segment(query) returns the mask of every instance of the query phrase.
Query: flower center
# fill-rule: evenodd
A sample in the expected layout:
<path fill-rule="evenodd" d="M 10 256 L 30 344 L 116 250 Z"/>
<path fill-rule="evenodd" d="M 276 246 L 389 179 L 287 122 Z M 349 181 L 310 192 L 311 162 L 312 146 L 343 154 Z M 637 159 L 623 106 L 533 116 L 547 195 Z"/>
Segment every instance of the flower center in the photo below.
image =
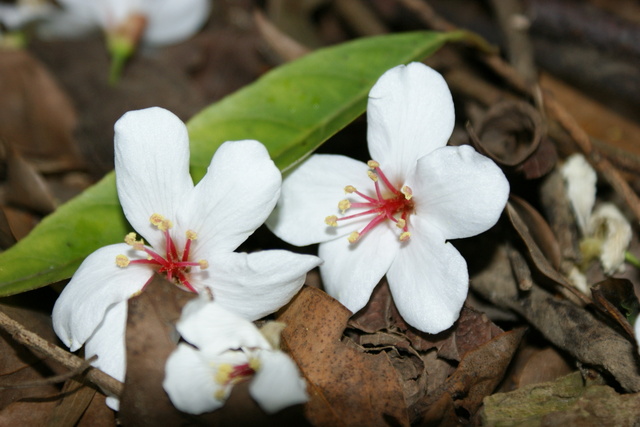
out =
<path fill-rule="evenodd" d="M 399 241 L 407 241 L 411 235 L 408 229 L 409 217 L 415 210 L 412 190 L 406 185 L 399 189 L 391 183 L 382 171 L 378 162 L 371 160 L 366 164 L 372 169 L 368 171 L 369 178 L 373 181 L 375 190 L 375 197 L 371 197 L 359 191 L 352 185 L 347 185 L 344 189 L 346 193 L 358 195 L 364 201 L 358 202 L 353 202 L 347 199 L 342 200 L 337 204 L 343 215 L 348 210 L 353 208 L 366 210 L 354 214 L 338 218 L 335 214 L 325 218 L 325 223 L 330 226 L 336 227 L 340 221 L 366 216 L 374 215 L 373 219 L 360 231 L 353 231 L 348 238 L 350 243 L 355 243 L 371 229 L 387 220 L 394 222 L 398 228 L 402 230 L 399 236 Z M 386 189 L 389 197 L 384 197 L 380 184 L 380 180 Z"/>
<path fill-rule="evenodd" d="M 215 378 L 216 383 L 223 387 L 236 384 L 250 379 L 260 368 L 260 360 L 254 357 L 249 357 L 248 362 L 236 365 L 233 365 L 229 363 L 224 363 L 219 365 Z M 222 400 L 224 393 L 224 388 L 218 389 L 215 396 L 218 400 Z"/>
<path fill-rule="evenodd" d="M 119 254 L 116 258 L 116 264 L 120 267 L 124 268 L 131 264 L 146 264 L 159 267 L 158 272 L 166 274 L 167 279 L 175 283 L 184 287 L 193 292 L 198 292 L 191 284 L 188 279 L 192 267 L 198 267 L 205 270 L 208 266 L 207 260 L 191 261 L 189 260 L 192 242 L 197 239 L 197 234 L 191 230 L 186 231 L 187 240 L 182 251 L 179 252 L 173 239 L 169 231 L 173 226 L 172 222 L 159 214 L 155 213 L 150 218 L 150 222 L 160 231 L 164 234 L 166 245 L 166 250 L 164 256 L 144 246 L 143 240 L 136 240 L 136 233 L 130 233 L 125 237 L 124 241 L 138 251 L 142 251 L 147 255 L 146 259 L 129 260 L 127 256 Z"/>

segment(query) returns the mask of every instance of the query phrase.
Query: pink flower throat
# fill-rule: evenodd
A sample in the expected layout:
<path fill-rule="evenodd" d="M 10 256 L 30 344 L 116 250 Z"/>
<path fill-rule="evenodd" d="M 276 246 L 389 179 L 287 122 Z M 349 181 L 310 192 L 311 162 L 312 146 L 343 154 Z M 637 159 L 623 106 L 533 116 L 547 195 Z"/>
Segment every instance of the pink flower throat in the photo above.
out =
<path fill-rule="evenodd" d="M 415 210 L 412 190 L 406 185 L 399 189 L 391 183 L 382 171 L 378 162 L 371 160 L 367 164 L 372 169 L 368 171 L 368 176 L 374 183 L 375 197 L 371 197 L 359 191 L 352 184 L 345 187 L 345 193 L 355 194 L 365 201 L 355 202 L 345 199 L 338 203 L 338 208 L 344 213 L 351 208 L 366 209 L 361 212 L 339 218 L 334 214 L 325 218 L 325 223 L 330 226 L 338 226 L 337 222 L 369 215 L 376 215 L 361 231 L 355 231 L 351 233 L 348 239 L 350 243 L 355 243 L 371 229 L 387 220 L 394 222 L 402 231 L 399 238 L 402 242 L 409 239 L 411 234 L 408 230 L 409 217 Z M 380 185 L 380 180 L 391 196 L 385 199 Z"/>
<path fill-rule="evenodd" d="M 166 275 L 168 280 L 180 285 L 193 292 L 198 292 L 190 282 L 188 278 L 192 268 L 197 266 L 201 269 L 206 269 L 208 265 L 207 261 L 201 260 L 196 262 L 189 260 L 192 242 L 197 239 L 196 232 L 189 230 L 186 233 L 186 242 L 180 254 L 173 239 L 169 231 L 172 227 L 172 223 L 161 215 L 157 214 L 153 214 L 149 221 L 162 232 L 165 238 L 166 248 L 165 255 L 163 256 L 145 246 L 143 240 L 136 240 L 136 233 L 130 233 L 125 237 L 124 241 L 135 249 L 146 253 L 146 259 L 129 260 L 125 255 L 118 255 L 116 258 L 116 264 L 120 267 L 125 267 L 131 264 L 145 264 L 155 267 L 159 267 L 157 271 Z"/>

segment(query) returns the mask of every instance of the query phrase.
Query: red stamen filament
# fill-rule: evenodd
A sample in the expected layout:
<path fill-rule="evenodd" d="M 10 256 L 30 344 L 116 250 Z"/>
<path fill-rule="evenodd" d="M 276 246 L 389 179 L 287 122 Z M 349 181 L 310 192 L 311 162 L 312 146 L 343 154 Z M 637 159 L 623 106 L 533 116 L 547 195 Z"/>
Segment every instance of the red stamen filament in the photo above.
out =
<path fill-rule="evenodd" d="M 346 204 L 347 207 L 343 209 L 343 212 L 351 208 L 357 208 L 366 209 L 365 211 L 338 218 L 334 216 L 330 216 L 324 221 L 329 225 L 336 226 L 338 221 L 343 221 L 369 215 L 377 215 L 359 232 L 353 232 L 349 240 L 353 243 L 379 224 L 387 220 L 394 222 L 403 231 L 399 239 L 404 241 L 410 237 L 408 230 L 408 220 L 409 216 L 414 210 L 414 203 L 411 199 L 412 195 L 411 191 L 407 186 L 400 190 L 395 187 L 381 170 L 378 163 L 371 160 L 368 164 L 374 170 L 369 172 L 370 178 L 374 181 L 374 185 L 376 196 L 375 198 L 368 196 L 357 190 L 352 186 L 348 186 L 344 189 L 349 193 L 356 194 L 366 201 L 351 203 L 347 201 L 341 202 L 341 205 Z M 384 197 L 378 178 L 381 180 L 387 190 L 391 193 L 391 197 L 387 198 Z M 399 218 L 395 217 L 399 214 Z"/>

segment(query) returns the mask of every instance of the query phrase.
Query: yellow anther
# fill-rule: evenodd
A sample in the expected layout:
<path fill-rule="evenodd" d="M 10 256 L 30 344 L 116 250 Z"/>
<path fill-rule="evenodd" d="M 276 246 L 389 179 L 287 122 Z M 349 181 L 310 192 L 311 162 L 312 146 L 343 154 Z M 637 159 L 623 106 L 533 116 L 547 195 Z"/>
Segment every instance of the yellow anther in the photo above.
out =
<path fill-rule="evenodd" d="M 157 213 L 155 213 L 151 215 L 150 220 L 151 224 L 159 228 L 161 225 L 164 219 L 165 218 L 161 215 Z"/>
<path fill-rule="evenodd" d="M 218 370 L 215 376 L 215 380 L 218 384 L 225 385 L 229 382 L 230 376 L 233 370 L 233 366 L 232 365 L 227 363 L 223 363 L 218 366 Z"/>
<path fill-rule="evenodd" d="M 333 215 L 332 215 L 325 217 L 325 224 L 326 224 L 333 227 L 337 227 L 337 216 Z"/>
<path fill-rule="evenodd" d="M 370 179 L 375 182 L 377 182 L 378 178 L 377 174 L 371 171 L 367 171 L 367 174 Z"/>
<path fill-rule="evenodd" d="M 137 237 L 136 233 L 132 232 L 126 235 L 124 239 L 125 243 L 131 246 L 133 246 L 136 242 L 137 244 L 136 237 Z"/>
<path fill-rule="evenodd" d="M 406 200 L 411 200 L 412 196 L 413 198 L 413 193 L 410 187 L 409 187 L 405 185 L 405 186 L 402 187 L 401 191 L 404 195 Z"/>
<path fill-rule="evenodd" d="M 368 166 L 372 169 L 378 168 L 380 166 L 378 162 L 373 160 L 369 160 L 367 163 Z"/>
<path fill-rule="evenodd" d="M 399 219 L 396 224 L 397 227 L 402 229 L 403 228 L 406 226 L 406 220 L 402 219 Z"/>
<path fill-rule="evenodd" d="M 411 233 L 409 232 L 404 232 L 399 236 L 399 240 L 403 242 L 409 240 L 411 236 Z"/>
<path fill-rule="evenodd" d="M 130 261 L 127 256 L 121 254 L 116 256 L 116 265 L 119 267 L 123 268 L 128 266 L 130 262 Z"/>
<path fill-rule="evenodd" d="M 203 259 L 198 261 L 201 270 L 207 269 L 209 266 L 209 264 L 207 260 L 206 260 Z"/>
<path fill-rule="evenodd" d="M 144 242 L 141 238 L 141 240 L 136 240 L 137 235 L 135 235 L 137 234 L 132 232 L 128 234 L 127 234 L 124 239 L 125 243 L 133 247 L 134 249 L 139 250 L 143 250 L 144 248 Z"/>
<path fill-rule="evenodd" d="M 192 230 L 187 230 L 186 232 L 186 236 L 188 240 L 196 240 L 197 238 L 197 233 Z"/>
<path fill-rule="evenodd" d="M 356 231 L 354 231 L 349 235 L 348 240 L 350 243 L 354 243 L 358 241 L 360 237 L 360 233 Z"/>
<path fill-rule="evenodd" d="M 351 185 L 347 185 L 344 189 L 345 193 L 353 193 L 357 191 L 355 187 Z"/>
<path fill-rule="evenodd" d="M 351 207 L 351 204 L 349 200 L 345 199 L 343 200 L 341 200 L 338 204 L 338 208 L 342 211 L 343 215 L 345 211 Z"/>
<path fill-rule="evenodd" d="M 163 219 L 162 223 L 158 226 L 158 229 L 162 231 L 166 231 L 172 228 L 173 227 L 173 223 L 169 220 L 167 219 Z"/>
<path fill-rule="evenodd" d="M 254 357 L 253 357 L 249 359 L 249 366 L 254 372 L 258 372 L 259 371 L 261 367 L 261 363 L 259 359 Z"/>

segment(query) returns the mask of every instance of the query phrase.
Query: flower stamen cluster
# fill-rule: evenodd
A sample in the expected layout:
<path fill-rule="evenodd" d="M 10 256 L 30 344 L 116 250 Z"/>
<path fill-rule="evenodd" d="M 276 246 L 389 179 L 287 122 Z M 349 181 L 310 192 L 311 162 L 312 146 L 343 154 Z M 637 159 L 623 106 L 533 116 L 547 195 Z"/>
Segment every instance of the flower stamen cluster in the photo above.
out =
<path fill-rule="evenodd" d="M 130 233 L 125 237 L 124 241 L 135 250 L 145 252 L 147 256 L 146 259 L 141 259 L 131 260 L 126 256 L 121 254 L 116 257 L 116 265 L 122 268 L 126 267 L 131 264 L 148 264 L 160 267 L 157 272 L 166 274 L 168 280 L 173 281 L 177 284 L 182 286 L 193 292 L 198 292 L 188 280 L 192 267 L 198 267 L 202 270 L 208 268 L 208 263 L 206 260 L 192 261 L 189 260 L 192 242 L 197 239 L 197 234 L 191 230 L 186 230 L 186 243 L 181 253 L 179 252 L 169 230 L 173 227 L 172 222 L 168 219 L 159 214 L 155 213 L 150 218 L 151 224 L 164 234 L 166 251 L 165 257 L 145 246 L 143 240 L 136 240 L 136 233 Z"/>
<path fill-rule="evenodd" d="M 215 398 L 220 400 L 224 399 L 226 394 L 225 387 L 249 380 L 260 370 L 260 362 L 258 358 L 249 357 L 248 362 L 235 365 L 228 363 L 221 364 L 218 366 L 218 370 L 215 376 L 215 381 L 220 387 L 215 394 Z"/>
<path fill-rule="evenodd" d="M 365 202 L 353 202 L 348 199 L 340 200 L 338 207 L 343 215 L 352 208 L 367 210 L 339 218 L 335 215 L 326 216 L 325 223 L 330 226 L 336 227 L 340 221 L 371 215 L 376 215 L 361 231 L 354 231 L 348 236 L 349 243 L 355 243 L 369 231 L 386 220 L 394 222 L 402 231 L 399 237 L 399 241 L 407 241 L 411 235 L 408 229 L 409 216 L 414 212 L 415 208 L 412 189 L 405 185 L 398 189 L 390 181 L 383 172 L 378 162 L 370 160 L 367 164 L 371 169 L 366 172 L 374 184 L 375 198 L 358 191 L 353 185 L 347 185 L 344 189 L 345 193 L 358 195 Z M 381 188 L 380 180 L 386 191 Z"/>

